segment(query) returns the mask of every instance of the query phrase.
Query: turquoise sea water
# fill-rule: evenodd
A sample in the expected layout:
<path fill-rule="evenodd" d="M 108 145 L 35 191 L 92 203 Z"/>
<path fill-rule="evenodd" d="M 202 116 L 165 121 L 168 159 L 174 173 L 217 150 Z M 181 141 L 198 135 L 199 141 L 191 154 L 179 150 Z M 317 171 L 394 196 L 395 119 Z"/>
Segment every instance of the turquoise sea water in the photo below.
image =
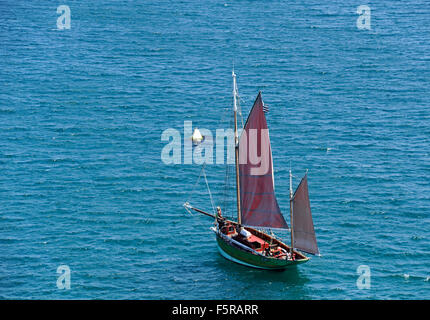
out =
<path fill-rule="evenodd" d="M 63 1 L 0 1 L 0 299 L 430 299 L 430 110 L 430 5 L 426 0 L 360 2 L 347 0 L 324 3 L 320 1 L 186 1 Z M 212 130 L 228 127 L 231 114 L 231 70 L 234 62 L 245 115 L 260 89 L 270 109 L 268 119 L 274 159 L 276 191 L 281 209 L 288 218 L 288 175 L 289 163 L 298 178 L 309 168 L 308 179 L 317 238 L 322 256 L 287 272 L 269 272 L 246 268 L 225 260 L 217 252 L 210 219 L 200 215 L 190 216 L 181 206 L 186 199 L 208 211 L 212 209 L 202 179 L 193 198 L 190 194 L 201 169 L 198 165 L 165 165 L 161 160 L 161 132 L 170 127 L 182 132 L 185 119 L 195 126 Z M 223 204 L 224 166 L 208 165 L 206 170 L 215 202 Z M 358 30 L 356 8 L 363 3 L 371 6 L 371 30 Z M 57 30 L 58 5 L 67 4 L 71 10 L 71 30 Z M 57 289 L 57 269 L 62 264 L 71 269 L 71 289 Z M 367 265 L 371 271 L 371 289 L 357 289 L 358 266 Z"/>

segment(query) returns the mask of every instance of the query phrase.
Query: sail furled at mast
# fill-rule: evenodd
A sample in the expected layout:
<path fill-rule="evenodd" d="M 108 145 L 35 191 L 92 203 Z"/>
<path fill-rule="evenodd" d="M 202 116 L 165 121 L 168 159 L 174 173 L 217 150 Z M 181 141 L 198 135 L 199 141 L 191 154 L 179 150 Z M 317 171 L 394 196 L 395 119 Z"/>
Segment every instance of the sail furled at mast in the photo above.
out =
<path fill-rule="evenodd" d="M 295 192 L 292 200 L 293 210 L 293 219 L 292 226 L 294 238 L 294 247 L 302 251 L 313 254 L 319 254 L 319 250 L 317 245 L 313 222 L 310 205 L 307 178 L 307 173 L 301 181 Z"/>
<path fill-rule="evenodd" d="M 239 173 L 241 213 L 242 224 L 257 227 L 280 228 L 288 229 L 288 226 L 280 210 L 274 191 L 274 184 L 272 155 L 268 129 L 263 107 L 264 107 L 260 91 L 251 110 L 239 141 Z"/>

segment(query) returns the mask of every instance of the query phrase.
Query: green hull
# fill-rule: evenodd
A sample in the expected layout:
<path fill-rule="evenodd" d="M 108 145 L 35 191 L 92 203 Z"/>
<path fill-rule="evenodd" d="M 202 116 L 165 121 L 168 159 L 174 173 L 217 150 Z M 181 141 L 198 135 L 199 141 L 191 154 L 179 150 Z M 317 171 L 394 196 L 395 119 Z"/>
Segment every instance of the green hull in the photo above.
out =
<path fill-rule="evenodd" d="M 309 258 L 302 259 L 298 259 L 293 261 L 289 260 L 284 260 L 258 255 L 254 253 L 245 250 L 238 247 L 232 243 L 225 240 L 218 234 L 216 234 L 216 238 L 219 250 L 222 256 L 234 262 L 247 266 L 261 269 L 276 270 L 282 270 L 294 265 L 297 265 L 308 261 Z"/>

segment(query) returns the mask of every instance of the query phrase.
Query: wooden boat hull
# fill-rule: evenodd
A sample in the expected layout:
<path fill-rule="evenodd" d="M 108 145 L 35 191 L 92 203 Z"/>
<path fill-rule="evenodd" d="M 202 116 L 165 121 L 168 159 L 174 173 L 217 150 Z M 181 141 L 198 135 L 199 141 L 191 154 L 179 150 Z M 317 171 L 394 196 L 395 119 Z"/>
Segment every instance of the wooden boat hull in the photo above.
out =
<path fill-rule="evenodd" d="M 302 257 L 293 261 L 292 260 L 278 259 L 270 257 L 267 257 L 250 252 L 242 249 L 235 245 L 234 243 L 230 242 L 215 231 L 218 248 L 221 255 L 225 258 L 232 261 L 246 266 L 260 269 L 273 270 L 282 270 L 292 266 L 306 262 L 310 259 L 306 257 Z"/>

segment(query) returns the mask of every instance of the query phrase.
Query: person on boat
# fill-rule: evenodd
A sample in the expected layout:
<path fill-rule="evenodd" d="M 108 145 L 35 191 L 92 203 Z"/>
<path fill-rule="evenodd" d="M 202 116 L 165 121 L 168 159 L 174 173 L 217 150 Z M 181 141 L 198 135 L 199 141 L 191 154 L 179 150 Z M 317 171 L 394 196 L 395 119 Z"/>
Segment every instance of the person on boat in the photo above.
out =
<path fill-rule="evenodd" d="M 221 214 L 221 209 L 218 205 L 216 209 L 217 209 L 217 218 L 223 220 L 222 213 Z"/>

